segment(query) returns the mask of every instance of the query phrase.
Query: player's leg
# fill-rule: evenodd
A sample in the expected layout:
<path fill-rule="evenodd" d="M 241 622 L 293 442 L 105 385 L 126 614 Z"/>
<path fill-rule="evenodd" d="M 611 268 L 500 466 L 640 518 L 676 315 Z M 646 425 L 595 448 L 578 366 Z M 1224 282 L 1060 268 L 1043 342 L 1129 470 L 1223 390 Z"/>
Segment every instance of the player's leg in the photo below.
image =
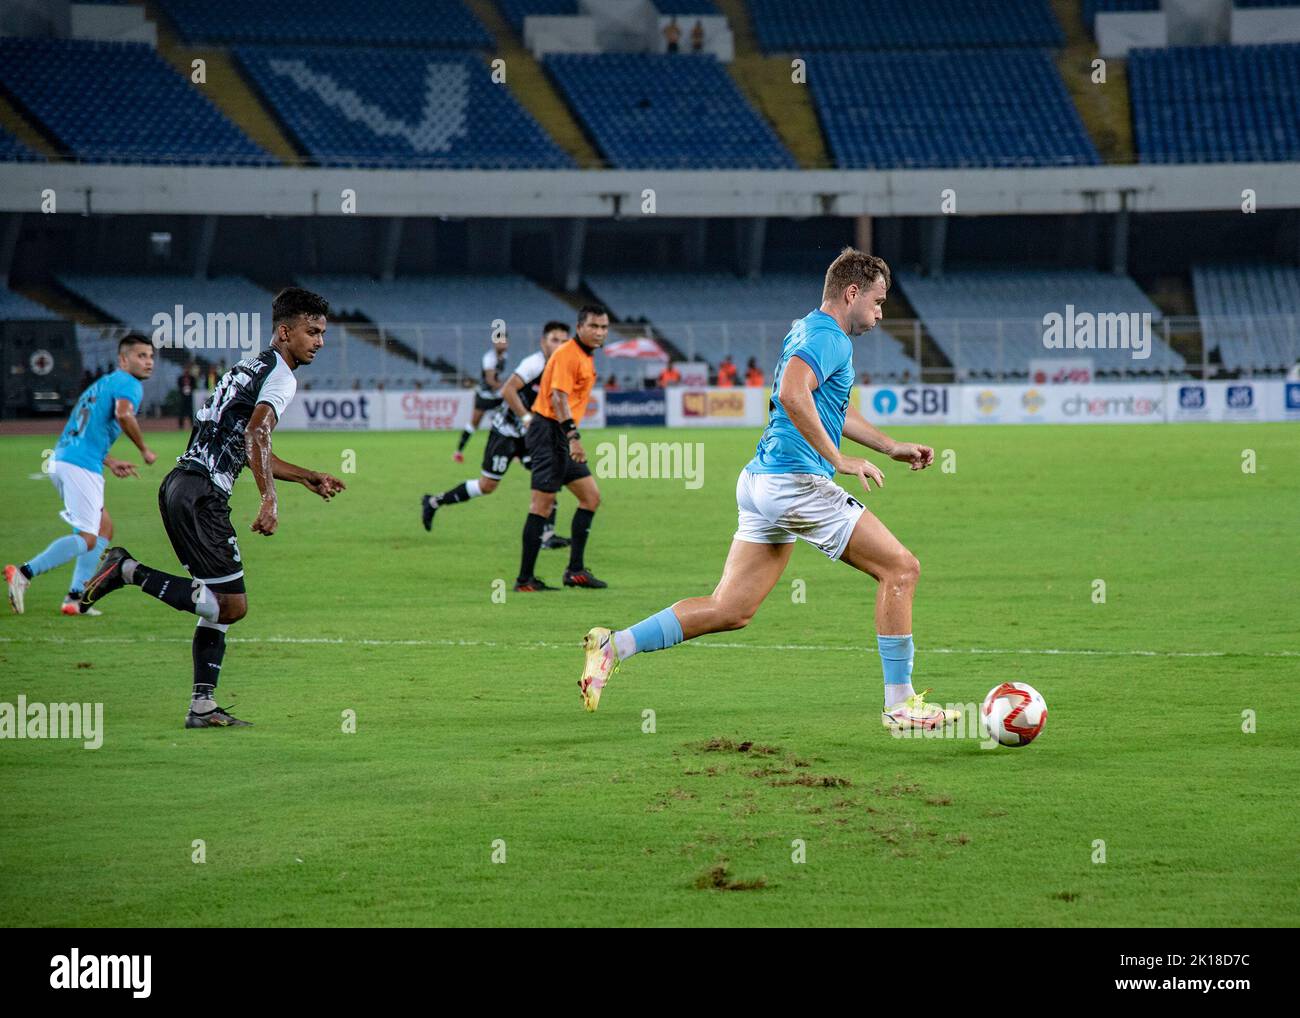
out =
<path fill-rule="evenodd" d="M 933 728 L 956 721 L 961 712 L 926 704 L 923 694 L 917 696 L 911 684 L 914 656 L 912 621 L 913 600 L 920 573 L 919 561 L 876 516 L 864 508 L 840 557 L 845 562 L 877 580 L 875 607 L 875 627 L 884 680 L 884 709 L 881 723 L 890 728 Z"/>
<path fill-rule="evenodd" d="M 555 533 L 558 508 L 558 498 L 557 504 L 553 505 L 542 532 L 541 548 L 550 550 L 561 549 L 570 546 L 570 540 Z M 516 454 L 525 470 L 531 473 L 532 463 L 524 439 L 520 438 L 516 442 Z"/>
<path fill-rule="evenodd" d="M 57 568 L 95 547 L 100 518 L 103 508 L 103 476 L 89 470 L 55 461 L 49 474 L 65 505 L 60 517 L 73 528 L 73 533 L 55 539 L 40 553 L 19 566 L 8 564 L 4 570 L 11 606 L 16 613 L 23 614 L 25 607 L 25 592 L 34 577 Z"/>
<path fill-rule="evenodd" d="M 601 496 L 595 479 L 584 464 L 573 463 L 573 472 L 581 474 L 566 484 L 579 502 L 571 523 L 570 556 L 569 564 L 563 576 L 563 582 L 565 586 L 599 589 L 607 587 L 606 583 L 596 578 L 585 565 L 585 552 L 595 514 L 601 502 Z"/>
<path fill-rule="evenodd" d="M 541 548 L 542 535 L 548 518 L 554 510 L 556 495 L 563 485 L 566 465 L 564 450 L 566 444 L 559 424 L 537 413 L 533 419 L 525 437 L 526 447 L 531 467 L 531 488 L 529 510 L 523 529 L 520 569 L 514 589 L 519 592 L 534 592 L 554 589 L 535 576 L 536 561 Z"/>
<path fill-rule="evenodd" d="M 454 461 L 460 463 L 464 460 L 463 452 L 467 444 L 478 428 L 484 412 L 481 399 L 476 395 L 470 422 L 465 425 L 459 438 L 457 449 L 453 456 Z"/>
<path fill-rule="evenodd" d="M 98 609 L 92 608 L 83 609 L 80 604 L 85 585 L 92 575 L 99 560 L 103 553 L 109 546 L 113 533 L 113 522 L 106 508 L 102 511 L 98 535 L 94 547 L 78 555 L 75 561 L 73 576 L 69 591 L 61 608 L 63 614 L 69 616 L 91 615 L 96 616 L 102 614 Z"/>
<path fill-rule="evenodd" d="M 763 601 L 780 579 L 793 549 L 793 543 L 758 543 L 738 537 L 733 540 L 720 580 L 711 595 L 681 600 L 628 628 L 614 632 L 600 627 L 594 628 L 583 638 L 587 653 L 584 674 L 579 684 L 585 706 L 590 712 L 596 709 L 604 686 L 615 668 L 634 654 L 664 649 L 701 635 L 740 629 L 748 625 Z"/>

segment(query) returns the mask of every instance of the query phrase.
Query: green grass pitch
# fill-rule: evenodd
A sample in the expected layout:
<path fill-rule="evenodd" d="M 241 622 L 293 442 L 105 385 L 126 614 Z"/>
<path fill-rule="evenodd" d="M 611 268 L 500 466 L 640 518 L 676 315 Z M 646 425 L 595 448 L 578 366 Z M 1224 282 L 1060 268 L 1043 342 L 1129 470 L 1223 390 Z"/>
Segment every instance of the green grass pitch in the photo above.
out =
<path fill-rule="evenodd" d="M 888 486 L 864 500 L 921 559 L 915 681 L 941 703 L 977 703 L 998 680 L 1027 680 L 1045 694 L 1051 717 L 1031 748 L 983 750 L 977 739 L 894 740 L 879 727 L 880 671 L 871 622 L 873 582 L 803 544 L 751 627 L 627 662 L 590 716 L 577 695 L 583 632 L 593 624 L 628 625 L 680 598 L 713 589 L 734 528 L 734 481 L 757 439 L 754 431 L 630 431 L 630 440 L 703 442 L 704 486 L 690 491 L 681 480 L 605 479 L 587 561 L 611 589 L 492 597 L 515 577 L 528 478 L 516 464 L 494 496 L 440 512 L 431 536 L 418 525 L 418 497 L 473 475 L 484 437 L 470 444 L 468 469 L 450 463 L 453 434 L 277 434 L 283 458 L 339 473 L 348 449 L 356 456 L 347 491 L 331 504 L 283 484 L 280 533 L 269 539 L 248 533 L 257 495 L 246 471 L 233 504 L 250 588 L 250 616 L 233 628 L 218 699 L 257 724 L 252 730 L 185 731 L 192 622 L 131 588 L 109 596 L 98 620 L 57 615 L 71 566 L 34 582 L 24 615 L 0 619 L 0 701 L 104 703 L 104 746 L 92 752 L 71 741 L 0 741 L 0 910 L 10 925 L 654 924 L 1117 925 L 1296 925 L 1300 920 L 1295 791 L 1300 784 L 1300 564 L 1297 557 L 1300 427 L 1283 424 L 898 429 L 955 456 L 955 473 L 883 463 Z M 36 475 L 49 437 L 0 439 L 2 560 L 22 562 L 63 532 L 53 487 Z M 146 562 L 179 572 L 156 511 L 156 491 L 181 435 L 150 435 L 161 460 L 140 479 L 106 482 L 119 542 Z M 543 551 L 538 575 L 558 584 L 566 553 Z M 343 712 L 355 711 L 356 733 L 343 732 Z M 562 495 L 561 534 L 575 504 Z M 617 435 L 590 431 L 588 449 Z"/>

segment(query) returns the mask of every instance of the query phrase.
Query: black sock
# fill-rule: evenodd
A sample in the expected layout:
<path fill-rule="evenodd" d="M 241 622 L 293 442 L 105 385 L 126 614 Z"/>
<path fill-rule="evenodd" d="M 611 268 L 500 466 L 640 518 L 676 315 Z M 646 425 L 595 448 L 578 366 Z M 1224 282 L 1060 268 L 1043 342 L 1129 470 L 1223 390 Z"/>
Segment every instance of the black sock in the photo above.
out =
<path fill-rule="evenodd" d="M 225 634 L 223 630 L 201 624 L 195 630 L 192 645 L 192 652 L 194 672 L 194 682 L 192 700 L 211 699 L 219 678 L 221 666 L 225 651 Z"/>
<path fill-rule="evenodd" d="M 473 434 L 473 429 L 468 427 L 462 431 L 458 445 L 458 451 L 463 451 Z"/>
<path fill-rule="evenodd" d="M 444 505 L 455 504 L 469 500 L 470 496 L 467 490 L 467 485 L 465 481 L 459 485 L 436 497 L 439 508 Z"/>
<path fill-rule="evenodd" d="M 195 604 L 193 600 L 191 583 L 189 579 L 168 574 L 136 562 L 132 583 L 139 586 L 143 592 L 180 611 L 195 613 Z"/>
<path fill-rule="evenodd" d="M 28 564 L 25 563 L 19 567 L 19 570 L 24 577 L 30 581 L 35 577 Z"/>
<path fill-rule="evenodd" d="M 569 566 L 570 571 L 581 571 L 584 567 L 584 552 L 594 514 L 593 510 L 580 508 L 575 511 L 571 527 L 571 550 Z"/>
<path fill-rule="evenodd" d="M 545 517 L 529 512 L 523 529 L 522 540 L 522 552 L 520 572 L 517 582 L 524 582 L 532 578 L 541 545 L 541 535 L 546 523 Z"/>

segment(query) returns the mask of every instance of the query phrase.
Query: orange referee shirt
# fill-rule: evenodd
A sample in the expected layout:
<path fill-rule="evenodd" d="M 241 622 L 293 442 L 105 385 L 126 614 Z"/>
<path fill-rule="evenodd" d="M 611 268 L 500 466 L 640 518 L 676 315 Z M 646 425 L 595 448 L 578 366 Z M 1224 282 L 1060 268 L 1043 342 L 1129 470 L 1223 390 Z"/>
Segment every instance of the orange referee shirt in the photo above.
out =
<path fill-rule="evenodd" d="M 532 407 L 532 412 L 556 420 L 551 398 L 554 391 L 567 393 L 570 408 L 575 424 L 581 424 L 596 377 L 594 356 L 586 351 L 576 339 L 570 339 L 550 357 L 542 374 L 537 397 Z"/>

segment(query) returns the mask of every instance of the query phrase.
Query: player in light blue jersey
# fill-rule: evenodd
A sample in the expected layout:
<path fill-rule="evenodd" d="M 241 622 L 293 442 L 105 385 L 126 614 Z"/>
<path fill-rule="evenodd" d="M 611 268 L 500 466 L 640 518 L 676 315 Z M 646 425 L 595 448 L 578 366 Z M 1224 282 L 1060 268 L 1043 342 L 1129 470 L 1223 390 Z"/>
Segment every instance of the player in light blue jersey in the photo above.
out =
<path fill-rule="evenodd" d="M 894 441 L 865 420 L 850 402 L 854 380 L 852 337 L 870 331 L 880 320 L 891 276 L 884 260 L 846 247 L 827 270 L 821 307 L 807 314 L 787 335 L 775 370 L 769 420 L 752 459 L 742 471 L 737 483 L 738 525 L 721 579 L 712 595 L 681 600 L 623 631 L 596 627 L 585 635 L 586 665 L 579 684 L 586 710 L 595 711 L 604 687 L 619 664 L 638 652 L 659 650 L 702 635 L 744 628 L 781 577 L 797 537 L 810 542 L 832 559 L 840 559 L 877 580 L 875 623 L 885 685 L 882 725 L 895 731 L 939 728 L 956 720 L 961 712 L 929 704 L 912 689 L 912 601 L 920 570 L 917 559 L 864 505 L 833 482 L 836 473 L 856 476 L 869 494 L 871 481 L 883 488 L 882 472 L 868 460 L 843 454 L 839 448 L 842 437 L 920 470 L 934 462 L 930 446 Z"/>
<path fill-rule="evenodd" d="M 26 589 L 34 577 L 76 559 L 72 582 L 61 609 L 64 615 L 100 614 L 98 609 L 80 607 L 81 594 L 113 532 L 112 520 L 104 506 L 104 466 L 119 477 L 138 476 L 134 464 L 110 456 L 108 451 L 123 430 L 140 451 L 146 466 L 157 459 L 144 440 L 136 416 L 143 394 L 141 382 L 151 376 L 153 368 L 153 345 L 147 337 L 131 332 L 118 343 L 118 369 L 98 379 L 81 394 L 53 452 L 48 473 L 65 505 L 60 516 L 74 532 L 54 540 L 44 551 L 20 566 L 6 565 L 4 570 L 11 607 L 20 615 L 24 610 Z"/>

